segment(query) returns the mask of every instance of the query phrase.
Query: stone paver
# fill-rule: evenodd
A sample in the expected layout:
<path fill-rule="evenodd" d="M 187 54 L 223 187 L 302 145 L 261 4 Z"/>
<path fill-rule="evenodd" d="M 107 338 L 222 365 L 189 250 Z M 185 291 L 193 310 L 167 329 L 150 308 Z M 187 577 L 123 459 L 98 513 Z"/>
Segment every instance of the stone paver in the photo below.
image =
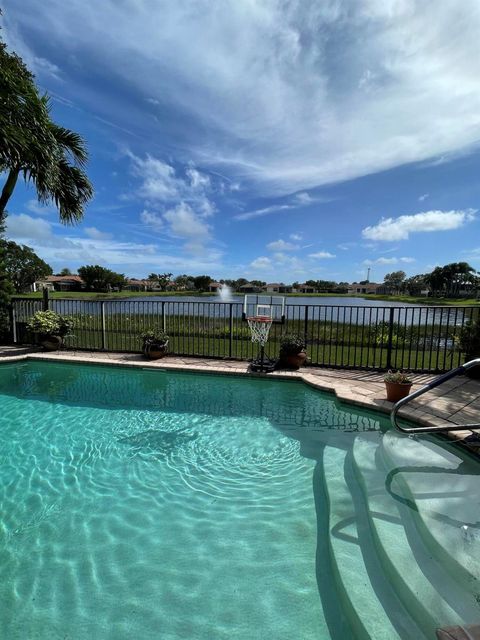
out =
<path fill-rule="evenodd" d="M 194 371 L 211 374 L 265 376 L 282 379 L 298 379 L 318 389 L 334 392 L 340 400 L 389 413 L 393 405 L 386 400 L 382 373 L 368 371 L 331 369 L 315 367 L 305 367 L 298 371 L 277 371 L 270 374 L 251 373 L 248 369 L 249 362 L 174 356 L 168 356 L 163 359 L 154 361 L 145 360 L 142 354 L 76 351 L 46 352 L 13 347 L 0 347 L 0 360 L 4 362 L 28 358 L 57 361 L 72 361 L 125 366 Z M 464 425 L 480 423 L 480 382 L 461 376 L 448 382 L 436 389 L 413 401 L 400 412 L 401 416 L 425 425 L 453 424 Z M 413 374 L 413 391 L 432 380 L 434 376 L 423 374 Z M 472 435 L 472 430 L 448 432 L 449 437 L 457 441 L 469 439 Z"/>

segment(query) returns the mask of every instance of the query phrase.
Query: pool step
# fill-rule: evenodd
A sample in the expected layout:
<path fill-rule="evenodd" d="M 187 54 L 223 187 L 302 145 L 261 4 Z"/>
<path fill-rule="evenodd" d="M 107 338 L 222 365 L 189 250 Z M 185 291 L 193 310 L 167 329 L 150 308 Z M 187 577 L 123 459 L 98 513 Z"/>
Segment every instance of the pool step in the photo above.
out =
<path fill-rule="evenodd" d="M 480 480 L 478 460 L 473 460 L 469 454 L 447 443 L 438 444 L 431 438 L 411 439 L 390 431 L 383 438 L 381 452 L 386 469 L 390 472 L 392 491 L 402 494 L 416 505 L 416 509 L 412 514 L 418 530 L 426 546 L 453 578 L 467 590 L 476 594 L 480 602 Z M 480 606 L 477 610 L 477 622 L 480 617 Z M 432 488 L 432 477 L 436 479 Z"/>
<path fill-rule="evenodd" d="M 346 614 L 354 631 L 356 640 L 392 640 L 404 638 L 414 638 L 420 640 L 425 637 L 412 621 L 380 571 L 371 567 L 377 563 L 369 531 L 357 514 L 353 497 L 345 477 L 352 474 L 351 460 L 347 451 L 327 446 L 324 453 L 324 478 L 329 507 L 330 553 L 337 588 Z"/>
<path fill-rule="evenodd" d="M 428 638 L 435 638 L 435 629 L 439 626 L 477 621 L 480 613 L 474 597 L 458 585 L 436 559 L 430 550 L 424 544 L 415 528 L 409 507 L 404 505 L 385 491 L 386 473 L 380 453 L 378 434 L 363 434 L 356 438 L 353 449 L 354 467 L 357 479 L 363 490 L 369 515 L 370 525 L 376 550 L 388 578 L 402 602 Z"/>

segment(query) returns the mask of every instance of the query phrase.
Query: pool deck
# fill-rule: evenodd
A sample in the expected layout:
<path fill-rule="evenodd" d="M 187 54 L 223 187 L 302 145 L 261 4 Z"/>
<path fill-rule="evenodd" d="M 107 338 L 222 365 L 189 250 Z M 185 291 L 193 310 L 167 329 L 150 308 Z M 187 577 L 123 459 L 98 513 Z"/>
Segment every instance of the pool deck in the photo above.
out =
<path fill-rule="evenodd" d="M 313 367 L 304 367 L 298 371 L 278 371 L 267 374 L 252 373 L 248 371 L 249 363 L 240 361 L 171 356 L 155 361 L 147 360 L 140 354 L 105 352 L 65 351 L 59 352 L 44 352 L 26 348 L 8 347 L 0 347 L 0 362 L 15 361 L 27 359 L 76 362 L 178 370 L 225 375 L 245 375 L 284 379 L 299 379 L 313 387 L 335 393 L 340 400 L 360 406 L 389 413 L 393 405 L 385 399 L 385 389 L 383 381 L 383 374 L 377 372 Z M 445 383 L 440 387 L 429 392 L 400 411 L 401 416 L 427 426 L 446 424 L 458 425 L 480 422 L 480 381 L 471 379 L 465 376 L 460 376 Z M 449 431 L 447 436 L 480 452 L 480 430 Z M 429 374 L 413 374 L 413 391 L 436 377 Z"/>

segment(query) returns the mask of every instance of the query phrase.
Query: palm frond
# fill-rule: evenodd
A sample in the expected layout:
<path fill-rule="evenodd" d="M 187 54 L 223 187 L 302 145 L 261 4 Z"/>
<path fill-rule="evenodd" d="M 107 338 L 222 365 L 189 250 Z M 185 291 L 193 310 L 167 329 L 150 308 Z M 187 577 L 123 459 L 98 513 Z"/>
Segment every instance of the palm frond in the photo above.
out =
<path fill-rule="evenodd" d="M 66 159 L 62 159 L 58 165 L 58 172 L 56 184 L 48 189 L 48 199 L 52 199 L 59 211 L 61 222 L 65 224 L 74 224 L 80 221 L 83 217 L 84 207 L 93 196 L 93 188 L 87 176 L 83 170 L 76 166 L 72 166 Z"/>
<path fill-rule="evenodd" d="M 84 141 L 80 135 L 68 129 L 52 123 L 51 126 L 51 132 L 56 143 L 63 153 L 71 156 L 73 162 L 81 166 L 85 165 L 88 159 L 88 152 Z"/>

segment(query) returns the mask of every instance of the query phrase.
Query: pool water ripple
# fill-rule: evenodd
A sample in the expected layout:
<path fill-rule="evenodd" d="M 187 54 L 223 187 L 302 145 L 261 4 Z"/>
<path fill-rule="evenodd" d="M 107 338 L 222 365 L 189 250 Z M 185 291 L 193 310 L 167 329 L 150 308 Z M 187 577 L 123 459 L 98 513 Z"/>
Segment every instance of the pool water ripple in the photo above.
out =
<path fill-rule="evenodd" d="M 15 638 L 142 639 L 252 640 L 270 637 L 280 640 L 330 638 L 319 600 L 315 568 L 317 524 L 312 483 L 316 452 L 323 446 L 318 429 L 318 415 L 337 411 L 337 424 L 349 419 L 328 397 L 321 409 L 315 392 L 293 382 L 277 387 L 258 381 L 237 385 L 230 380 L 177 375 L 152 377 L 151 372 L 108 371 L 87 367 L 34 363 L 12 375 L 0 368 L 1 413 L 0 418 L 0 502 L 3 515 L 0 531 L 0 557 L 3 579 L 0 585 L 0 627 L 6 640 Z M 200 410 L 192 411 L 197 397 Z M 124 402 L 118 402 L 120 387 Z"/>

